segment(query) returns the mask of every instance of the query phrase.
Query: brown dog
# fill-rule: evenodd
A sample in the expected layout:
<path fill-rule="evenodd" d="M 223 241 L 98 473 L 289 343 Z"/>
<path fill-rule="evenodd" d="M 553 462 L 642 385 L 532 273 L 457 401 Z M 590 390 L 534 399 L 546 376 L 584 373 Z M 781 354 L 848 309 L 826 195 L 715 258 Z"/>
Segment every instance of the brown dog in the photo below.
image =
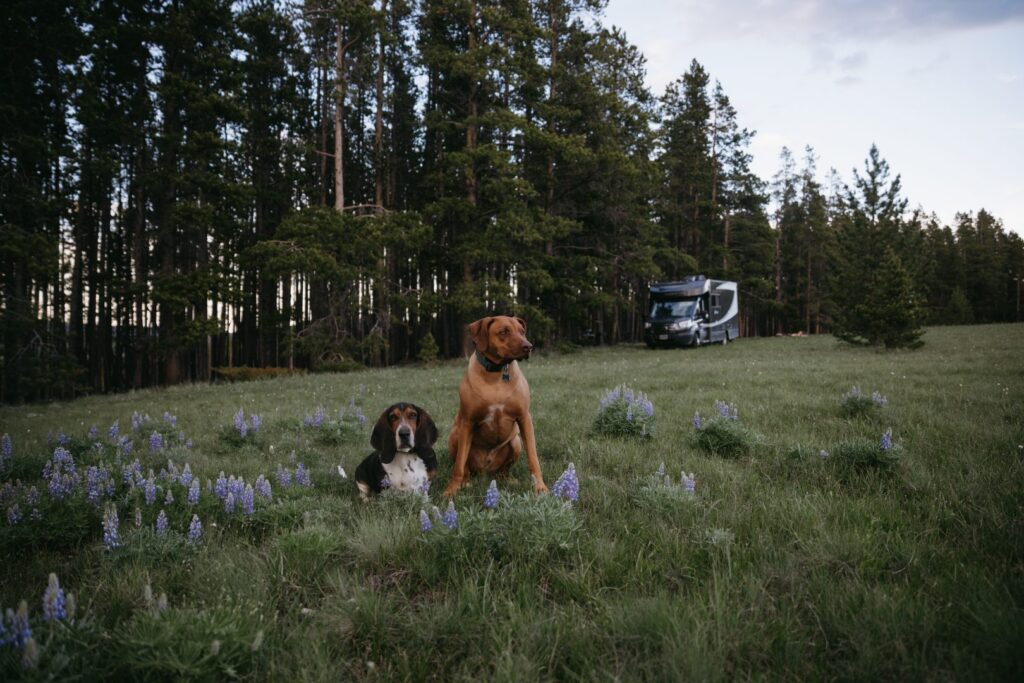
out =
<path fill-rule="evenodd" d="M 505 474 L 517 460 L 525 443 L 529 469 L 534 478 L 534 490 L 538 493 L 547 492 L 540 469 L 530 408 L 530 391 L 525 376 L 521 373 L 517 361 L 527 359 L 533 347 L 527 339 L 525 322 L 518 317 L 496 316 L 481 319 L 470 324 L 468 330 L 476 348 L 459 388 L 460 404 L 449 438 L 449 451 L 454 460 L 452 478 L 444 493 L 451 498 L 467 480 L 467 469 L 471 473 Z"/>

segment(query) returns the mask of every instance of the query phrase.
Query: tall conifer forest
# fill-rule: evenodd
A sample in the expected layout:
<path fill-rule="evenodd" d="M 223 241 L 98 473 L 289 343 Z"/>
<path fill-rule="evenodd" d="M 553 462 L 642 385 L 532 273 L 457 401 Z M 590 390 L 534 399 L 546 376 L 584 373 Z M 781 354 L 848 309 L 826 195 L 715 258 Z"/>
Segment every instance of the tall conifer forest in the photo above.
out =
<path fill-rule="evenodd" d="M 696 273 L 740 282 L 743 334 L 844 333 L 873 312 L 864 299 L 883 259 L 927 324 L 1019 321 L 1024 242 L 986 210 L 966 210 L 949 227 L 904 196 L 899 175 L 867 139 L 864 165 L 846 175 L 818 170 L 813 149 L 782 151 L 774 178 L 759 178 L 751 169 L 751 131 L 719 82 L 694 59 L 661 94 L 645 87 L 645 56 L 602 17 L 603 0 L 240 0 L 6 0 L 0 10 L 0 349 L 0 401 L 19 402 L 209 379 L 225 367 L 333 369 L 386 365 L 463 354 L 464 324 L 486 313 L 507 312 L 526 318 L 533 341 L 552 348 L 637 341 L 642 335 L 648 283 Z"/>

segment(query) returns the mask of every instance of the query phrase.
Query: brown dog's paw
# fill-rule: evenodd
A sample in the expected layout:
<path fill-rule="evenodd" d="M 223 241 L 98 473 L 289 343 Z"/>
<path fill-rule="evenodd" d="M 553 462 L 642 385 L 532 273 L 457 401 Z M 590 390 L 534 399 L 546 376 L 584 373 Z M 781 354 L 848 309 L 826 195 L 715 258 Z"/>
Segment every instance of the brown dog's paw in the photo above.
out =
<path fill-rule="evenodd" d="M 443 496 L 450 498 L 454 497 L 458 491 L 463 485 L 459 482 L 453 481 L 444 489 Z"/>
<path fill-rule="evenodd" d="M 548 493 L 548 487 L 542 482 L 534 484 L 534 492 L 539 495 Z"/>

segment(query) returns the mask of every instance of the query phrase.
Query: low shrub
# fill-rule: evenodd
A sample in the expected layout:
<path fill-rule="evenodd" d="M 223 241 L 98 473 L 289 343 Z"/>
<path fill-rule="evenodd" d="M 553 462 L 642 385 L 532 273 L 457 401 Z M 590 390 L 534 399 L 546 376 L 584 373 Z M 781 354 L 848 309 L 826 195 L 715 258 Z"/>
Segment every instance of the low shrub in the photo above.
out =
<path fill-rule="evenodd" d="M 597 435 L 651 438 L 655 430 L 655 416 L 653 404 L 642 392 L 636 392 L 625 385 L 621 385 L 605 393 L 602 398 L 593 425 L 593 430 Z"/>
<path fill-rule="evenodd" d="M 843 395 L 840 405 L 840 414 L 846 418 L 866 417 L 875 415 L 888 404 L 887 398 L 875 390 L 870 396 L 863 393 L 858 386 L 853 386 L 850 392 Z"/>
<path fill-rule="evenodd" d="M 715 414 L 709 418 L 702 418 L 699 413 L 694 414 L 693 422 L 696 432 L 696 444 L 699 449 L 712 455 L 729 458 L 736 458 L 749 455 L 758 440 L 758 436 L 742 424 L 736 408 L 721 401 L 715 401 Z"/>
<path fill-rule="evenodd" d="M 243 382 L 275 378 L 280 377 L 305 374 L 307 370 L 276 367 L 216 367 L 211 369 L 211 375 L 214 381 L 235 382 Z"/>

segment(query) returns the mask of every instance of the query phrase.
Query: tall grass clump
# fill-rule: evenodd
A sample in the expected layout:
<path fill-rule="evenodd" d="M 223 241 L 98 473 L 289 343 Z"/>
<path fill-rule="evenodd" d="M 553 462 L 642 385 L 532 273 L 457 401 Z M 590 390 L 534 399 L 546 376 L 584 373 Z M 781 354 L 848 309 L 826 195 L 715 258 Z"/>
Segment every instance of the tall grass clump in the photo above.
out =
<path fill-rule="evenodd" d="M 891 473 L 895 471 L 900 461 L 903 449 L 900 445 L 893 442 L 891 429 L 887 429 L 877 442 L 863 440 L 847 441 L 836 444 L 830 451 L 823 451 L 821 455 L 822 459 L 831 464 L 841 472 L 847 474 L 874 470 L 885 473 Z"/>
<path fill-rule="evenodd" d="M 738 409 L 733 405 L 717 400 L 714 405 L 714 413 L 708 418 L 702 417 L 699 412 L 694 414 L 693 421 L 696 444 L 699 449 L 711 455 L 728 458 L 737 458 L 750 454 L 758 439 L 756 434 L 743 425 L 739 418 Z"/>
<path fill-rule="evenodd" d="M 653 404 L 646 395 L 623 384 L 607 391 L 600 401 L 598 411 L 593 424 L 593 431 L 597 434 L 608 436 L 650 438 L 655 434 L 655 414 Z"/>
<path fill-rule="evenodd" d="M 847 418 L 869 417 L 877 415 L 881 409 L 888 405 L 888 399 L 876 390 L 869 396 L 863 393 L 859 387 L 854 385 L 851 390 L 843 395 L 840 404 L 840 415 Z"/>

